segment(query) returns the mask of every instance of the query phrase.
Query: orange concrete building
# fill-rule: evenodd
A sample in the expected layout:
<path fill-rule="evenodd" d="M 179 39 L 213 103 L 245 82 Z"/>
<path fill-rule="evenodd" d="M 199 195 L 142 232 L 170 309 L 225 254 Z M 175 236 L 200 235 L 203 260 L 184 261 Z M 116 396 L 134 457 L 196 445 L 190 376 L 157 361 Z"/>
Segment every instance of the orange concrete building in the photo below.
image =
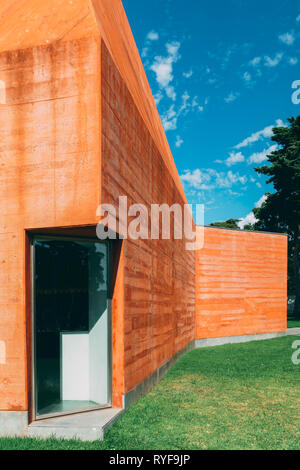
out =
<path fill-rule="evenodd" d="M 187 202 L 132 34 L 120 0 L 0 0 L 0 242 L 0 435 L 48 435 L 53 431 L 64 436 L 82 435 L 70 425 L 70 433 L 56 430 L 73 416 L 94 417 L 104 423 L 97 434 L 90 433 L 87 438 L 99 438 L 118 413 L 151 388 L 179 355 L 209 338 L 257 338 L 248 335 L 278 335 L 286 330 L 287 237 L 275 234 L 241 232 L 204 228 L 204 249 L 195 252 L 186 250 L 184 240 L 138 239 L 99 241 L 96 236 L 97 210 L 101 203 L 117 205 L 119 196 L 127 196 L 128 204 L 143 203 L 148 209 L 153 204 L 177 204 L 183 207 Z"/>

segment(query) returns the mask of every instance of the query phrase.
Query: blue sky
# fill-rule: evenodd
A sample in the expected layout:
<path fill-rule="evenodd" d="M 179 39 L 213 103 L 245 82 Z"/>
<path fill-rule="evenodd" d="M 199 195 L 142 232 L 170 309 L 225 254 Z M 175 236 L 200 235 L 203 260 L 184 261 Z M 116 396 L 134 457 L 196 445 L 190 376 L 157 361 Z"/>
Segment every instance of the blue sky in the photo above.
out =
<path fill-rule="evenodd" d="M 165 130 L 189 203 L 205 203 L 205 224 L 230 218 L 253 220 L 252 208 L 260 204 L 265 193 L 273 188 L 265 184 L 265 177 L 257 175 L 253 168 L 265 163 L 268 149 L 276 144 L 270 140 L 272 126 L 286 124 L 286 118 L 300 114 L 300 106 L 292 103 L 292 83 L 300 78 L 300 0 L 123 0 L 124 5 Z"/>

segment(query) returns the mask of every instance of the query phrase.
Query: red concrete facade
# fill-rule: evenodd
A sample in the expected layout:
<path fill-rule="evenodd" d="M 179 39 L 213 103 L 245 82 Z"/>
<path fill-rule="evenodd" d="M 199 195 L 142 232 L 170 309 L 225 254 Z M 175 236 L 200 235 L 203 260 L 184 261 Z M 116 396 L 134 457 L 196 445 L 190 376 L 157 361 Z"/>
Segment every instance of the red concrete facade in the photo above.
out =
<path fill-rule="evenodd" d="M 26 331 L 29 327 L 27 319 L 25 274 L 29 267 L 25 263 L 26 230 L 49 227 L 95 224 L 95 211 L 100 199 L 100 151 L 101 147 L 100 126 L 100 64 L 98 58 L 100 41 L 93 38 L 37 47 L 30 49 L 4 52 L 0 53 L 0 79 L 6 83 L 6 102 L 0 109 L 1 147 L 1 165 L 0 182 L 2 198 L 0 203 L 1 273 L 0 296 L 1 312 L 0 321 L 1 339 L 6 343 L 6 363 L 0 366 L 0 410 L 24 410 L 28 408 L 27 358 Z"/>
<path fill-rule="evenodd" d="M 124 310 L 119 313 L 126 314 L 123 322 L 116 321 L 117 335 L 124 338 L 124 381 L 123 388 L 116 399 L 120 406 L 122 395 L 133 388 L 194 339 L 194 313 L 195 299 L 194 266 L 195 260 L 194 253 L 185 251 L 184 240 L 126 240 L 124 247 L 125 264 L 124 269 Z M 102 43 L 102 183 L 102 200 L 117 207 L 119 194 L 128 196 L 128 205 L 142 202 L 150 211 L 150 204 L 181 204 L 185 203 L 172 177 L 125 84 L 104 43 Z M 123 330 L 119 329 L 119 324 L 123 325 Z"/>
<path fill-rule="evenodd" d="M 62 7 L 59 0 L 0 1 L 0 80 L 4 85 L 0 107 L 0 185 L 1 189 L 0 216 L 0 411 L 24 411 L 30 408 L 31 384 L 30 264 L 28 250 L 28 232 L 35 230 L 93 230 L 98 221 L 96 210 L 101 202 L 117 204 L 119 195 L 128 196 L 128 203 L 183 205 L 186 200 L 164 131 L 120 0 L 74 0 Z M 124 240 L 120 254 L 113 297 L 113 406 L 122 406 L 122 397 L 195 339 L 222 336 L 285 331 L 286 325 L 286 268 L 287 246 L 286 236 L 233 232 L 209 228 L 205 230 L 205 248 L 197 253 L 186 251 L 183 240 Z"/>
<path fill-rule="evenodd" d="M 196 253 L 196 339 L 211 338 L 286 331 L 287 324 L 287 237 L 274 234 L 226 230 L 207 227 L 205 231 L 205 241 L 204 248 Z"/>

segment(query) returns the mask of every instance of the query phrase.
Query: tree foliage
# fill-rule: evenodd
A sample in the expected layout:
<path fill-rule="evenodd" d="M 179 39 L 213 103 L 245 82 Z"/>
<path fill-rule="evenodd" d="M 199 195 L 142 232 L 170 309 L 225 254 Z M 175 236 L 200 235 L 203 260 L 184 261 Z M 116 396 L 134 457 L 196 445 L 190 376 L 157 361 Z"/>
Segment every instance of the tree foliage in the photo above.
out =
<path fill-rule="evenodd" d="M 222 228 L 241 230 L 240 229 L 238 225 L 239 219 L 228 219 L 227 221 L 223 222 L 217 222 L 209 224 L 213 227 Z"/>
<path fill-rule="evenodd" d="M 258 221 L 254 226 L 254 230 L 260 230 L 287 233 L 289 237 L 289 261 L 290 263 L 289 272 L 293 271 L 294 278 L 292 283 L 294 286 L 296 296 L 295 309 L 296 316 L 300 318 L 300 211 L 300 116 L 288 119 L 289 126 L 274 128 L 273 133 L 272 140 L 278 144 L 278 149 L 272 152 L 268 157 L 268 164 L 261 167 L 254 168 L 257 173 L 265 175 L 269 177 L 266 182 L 273 185 L 275 193 L 268 193 L 268 197 L 261 207 L 253 210 L 254 214 Z"/>

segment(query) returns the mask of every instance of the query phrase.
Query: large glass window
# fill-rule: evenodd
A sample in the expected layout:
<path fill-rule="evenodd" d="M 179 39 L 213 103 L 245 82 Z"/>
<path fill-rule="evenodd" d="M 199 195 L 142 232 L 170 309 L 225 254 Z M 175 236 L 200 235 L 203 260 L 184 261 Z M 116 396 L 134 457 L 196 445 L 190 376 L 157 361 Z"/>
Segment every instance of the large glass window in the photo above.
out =
<path fill-rule="evenodd" d="M 105 406 L 110 403 L 110 321 L 108 305 L 108 255 L 107 244 L 100 242 L 59 239 L 41 239 L 34 240 L 33 250 L 34 288 L 34 362 L 35 412 L 37 417 Z"/>

